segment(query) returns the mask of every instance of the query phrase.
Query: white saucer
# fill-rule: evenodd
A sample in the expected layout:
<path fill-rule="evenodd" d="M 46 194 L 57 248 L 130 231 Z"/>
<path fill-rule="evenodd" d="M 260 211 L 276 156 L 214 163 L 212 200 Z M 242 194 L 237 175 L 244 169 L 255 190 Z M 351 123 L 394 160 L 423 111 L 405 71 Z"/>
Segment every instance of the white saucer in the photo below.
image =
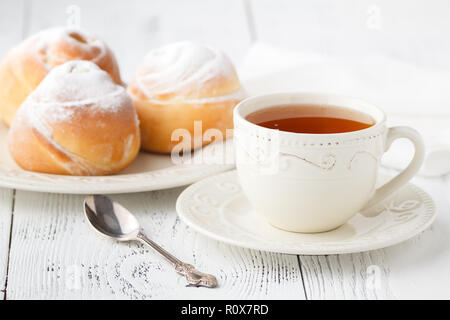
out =
<path fill-rule="evenodd" d="M 198 163 L 175 165 L 169 155 L 164 155 L 141 152 L 130 166 L 118 174 L 109 176 L 74 176 L 54 175 L 25 171 L 18 167 L 11 158 L 7 146 L 7 133 L 8 129 L 0 120 L 0 187 L 13 188 L 23 190 L 46 192 L 78 194 L 127 193 L 165 189 L 189 184 L 211 175 L 228 170 L 234 167 L 234 163 L 218 161 L 215 152 L 215 145 L 205 147 Z"/>
<path fill-rule="evenodd" d="M 311 234 L 304 234 L 282 231 L 270 225 L 252 209 L 242 192 L 238 182 L 236 171 L 231 171 L 207 178 L 192 185 L 183 191 L 177 201 L 176 208 L 181 219 L 192 228 L 207 236 L 230 244 L 253 249 L 282 253 L 306 255 L 318 255 L 351 253 L 378 249 L 393 245 L 406 240 L 422 232 L 432 223 L 435 217 L 435 206 L 430 196 L 421 189 L 411 184 L 407 185 L 389 200 L 380 205 L 381 214 L 375 217 L 368 218 L 358 214 L 351 219 L 348 223 L 330 232 Z"/>

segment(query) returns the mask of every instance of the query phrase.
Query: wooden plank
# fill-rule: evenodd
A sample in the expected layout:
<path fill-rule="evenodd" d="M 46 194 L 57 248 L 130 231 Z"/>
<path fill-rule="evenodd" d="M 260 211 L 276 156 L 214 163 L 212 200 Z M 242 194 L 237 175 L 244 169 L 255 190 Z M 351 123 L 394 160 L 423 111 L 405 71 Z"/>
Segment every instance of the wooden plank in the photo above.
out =
<path fill-rule="evenodd" d="M 424 178 L 416 178 L 412 181 L 429 193 L 435 200 L 438 212 L 438 218 L 428 230 L 408 241 L 385 249 L 356 254 L 324 256 L 301 256 L 301 262 L 306 292 L 308 299 L 425 299 L 429 298 L 446 299 L 450 298 L 450 294 L 447 289 L 450 284 L 450 278 L 446 276 L 450 263 L 450 245 L 448 241 L 448 231 L 450 227 L 450 203 L 448 199 L 448 191 L 450 187 L 449 176 L 439 178 L 430 179 Z M 394 174 L 392 170 L 382 170 Z"/>
<path fill-rule="evenodd" d="M 383 249 L 364 253 L 354 254 L 322 256 L 303 256 L 300 258 L 304 280 L 305 288 L 308 299 L 387 299 L 392 298 L 388 283 L 389 269 L 386 265 Z"/>
<path fill-rule="evenodd" d="M 176 199 L 182 188 L 162 191 L 113 196 L 135 213 L 148 235 L 182 260 L 196 265 L 199 269 L 217 275 L 221 287 L 216 289 L 196 288 L 186 288 L 182 277 L 175 274 L 171 266 L 149 248 L 135 243 L 120 243 L 104 238 L 92 230 L 85 220 L 82 211 L 82 196 L 46 194 L 17 191 L 8 285 L 8 299 L 49 299 L 53 298 L 72 299 L 107 298 L 130 299 L 175 299 L 190 298 L 194 299 L 263 298 L 304 299 L 302 280 L 296 256 L 269 253 L 229 246 L 203 237 L 179 221 L 174 208 Z"/>
<path fill-rule="evenodd" d="M 22 37 L 23 29 L 22 23 L 23 21 L 23 5 L 22 1 L 0 1 L 0 60 L 12 46 L 19 42 Z M 8 258 L 10 239 L 10 233 L 12 218 L 13 190 L 5 189 L 0 189 L 0 300 L 4 298 L 6 290 L 6 286 L 8 265 Z"/>
<path fill-rule="evenodd" d="M 249 45 L 250 39 L 245 18 L 244 8 L 240 0 L 222 1 L 195 0 L 191 1 L 178 0 L 174 1 L 156 0 L 150 2 L 145 0 L 132 0 L 128 1 L 114 0 L 105 2 L 101 1 L 79 0 L 66 0 L 58 1 L 44 0 L 38 2 L 34 1 L 30 2 L 29 35 L 42 29 L 57 25 L 65 25 L 68 17 L 66 11 L 69 6 L 76 5 L 81 9 L 81 27 L 96 34 L 107 42 L 117 56 L 124 80 L 128 81 L 139 63 L 149 50 L 174 41 L 189 40 L 212 45 L 226 52 L 235 63 L 239 62 Z"/>
<path fill-rule="evenodd" d="M 7 189 L 0 189 L 0 300 L 2 300 L 6 291 L 6 287 L 8 266 L 8 257 L 10 241 L 10 232 L 12 220 L 13 196 L 13 190 Z"/>

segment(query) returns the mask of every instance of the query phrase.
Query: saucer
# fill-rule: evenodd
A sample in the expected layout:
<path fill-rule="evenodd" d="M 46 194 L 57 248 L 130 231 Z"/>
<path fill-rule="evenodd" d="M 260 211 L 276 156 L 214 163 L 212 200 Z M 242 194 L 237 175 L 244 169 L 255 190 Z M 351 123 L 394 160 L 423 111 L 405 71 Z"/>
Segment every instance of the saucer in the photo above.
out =
<path fill-rule="evenodd" d="M 183 191 L 177 201 L 176 207 L 179 217 L 188 225 L 197 231 L 211 238 L 234 245 L 259 250 L 291 254 L 308 255 L 319 255 L 352 253 L 378 249 L 394 245 L 406 240 L 422 232 L 434 221 L 436 214 L 434 203 L 430 196 L 420 188 L 412 184 L 408 184 L 379 206 L 380 214 L 375 217 L 366 217 L 358 213 L 344 225 L 332 231 L 321 233 L 305 234 L 283 231 L 272 226 L 253 210 L 243 193 L 239 184 L 236 171 L 229 171 L 205 179 L 192 185 Z M 379 181 L 387 181 L 388 177 L 379 176 Z"/>

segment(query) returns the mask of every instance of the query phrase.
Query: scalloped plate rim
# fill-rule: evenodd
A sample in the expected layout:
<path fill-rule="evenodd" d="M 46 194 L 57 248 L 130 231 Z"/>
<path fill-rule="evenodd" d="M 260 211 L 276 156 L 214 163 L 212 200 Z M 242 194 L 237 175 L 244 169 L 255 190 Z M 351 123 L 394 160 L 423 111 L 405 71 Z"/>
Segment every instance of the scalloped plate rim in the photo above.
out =
<path fill-rule="evenodd" d="M 233 163 L 218 164 L 214 162 L 210 163 L 195 163 L 191 165 L 178 165 L 171 162 L 170 155 L 142 152 L 138 156 L 130 166 L 120 173 L 114 175 L 98 176 L 81 176 L 57 175 L 26 171 L 18 167 L 10 156 L 7 143 L 8 127 L 0 120 L 0 187 L 28 191 L 70 194 L 108 194 L 141 192 L 159 190 L 183 186 L 193 183 L 211 175 L 235 168 Z M 213 151 L 214 143 L 204 147 L 202 155 L 206 155 L 205 161 L 209 155 L 207 150 Z M 232 139 L 228 139 L 225 143 L 232 143 Z"/>
<path fill-rule="evenodd" d="M 28 191 L 56 193 L 71 194 L 129 193 L 150 191 L 167 189 L 191 184 L 211 175 L 226 171 L 232 169 L 235 165 L 208 165 L 198 166 L 195 170 L 190 166 L 183 167 L 175 166 L 141 173 L 122 174 L 107 176 L 67 176 L 47 174 L 33 173 L 17 169 L 17 176 L 12 176 L 4 169 L 0 167 L 0 187 Z M 143 181 L 146 179 L 154 179 L 153 174 L 157 175 L 162 174 L 156 182 L 153 180 L 149 182 Z M 181 173 L 170 178 L 163 175 L 169 175 L 174 172 Z M 125 179 L 129 181 L 117 181 L 117 180 Z"/>

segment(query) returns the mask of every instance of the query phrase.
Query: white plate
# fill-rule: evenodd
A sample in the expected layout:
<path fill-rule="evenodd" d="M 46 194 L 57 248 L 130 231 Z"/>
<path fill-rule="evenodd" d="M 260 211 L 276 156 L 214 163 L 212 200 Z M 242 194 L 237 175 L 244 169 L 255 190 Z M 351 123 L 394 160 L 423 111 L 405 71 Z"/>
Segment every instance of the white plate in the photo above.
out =
<path fill-rule="evenodd" d="M 176 208 L 181 219 L 187 224 L 202 234 L 220 241 L 239 246 L 259 250 L 292 254 L 311 255 L 342 254 L 373 250 L 393 245 L 406 240 L 418 234 L 427 228 L 433 221 L 435 217 L 435 208 L 432 200 L 429 195 L 416 186 L 409 184 L 380 206 L 381 214 L 375 217 L 368 218 L 358 214 L 347 223 L 339 228 L 329 232 L 312 234 L 306 234 L 294 233 L 280 230 L 268 224 L 253 210 L 243 194 L 239 185 L 236 171 L 231 171 L 207 178 L 190 186 L 184 190 L 178 199 Z"/>
<path fill-rule="evenodd" d="M 69 176 L 44 174 L 26 171 L 19 168 L 10 157 L 7 145 L 7 127 L 0 122 L 0 187 L 3 187 L 34 191 L 77 194 L 126 193 L 156 190 L 170 188 L 189 184 L 216 173 L 222 172 L 233 168 L 235 164 L 219 164 L 214 150 L 216 146 L 209 146 L 205 147 L 201 156 L 202 163 L 194 164 L 174 165 L 170 156 L 141 152 L 133 163 L 119 174 L 108 176 Z"/>

